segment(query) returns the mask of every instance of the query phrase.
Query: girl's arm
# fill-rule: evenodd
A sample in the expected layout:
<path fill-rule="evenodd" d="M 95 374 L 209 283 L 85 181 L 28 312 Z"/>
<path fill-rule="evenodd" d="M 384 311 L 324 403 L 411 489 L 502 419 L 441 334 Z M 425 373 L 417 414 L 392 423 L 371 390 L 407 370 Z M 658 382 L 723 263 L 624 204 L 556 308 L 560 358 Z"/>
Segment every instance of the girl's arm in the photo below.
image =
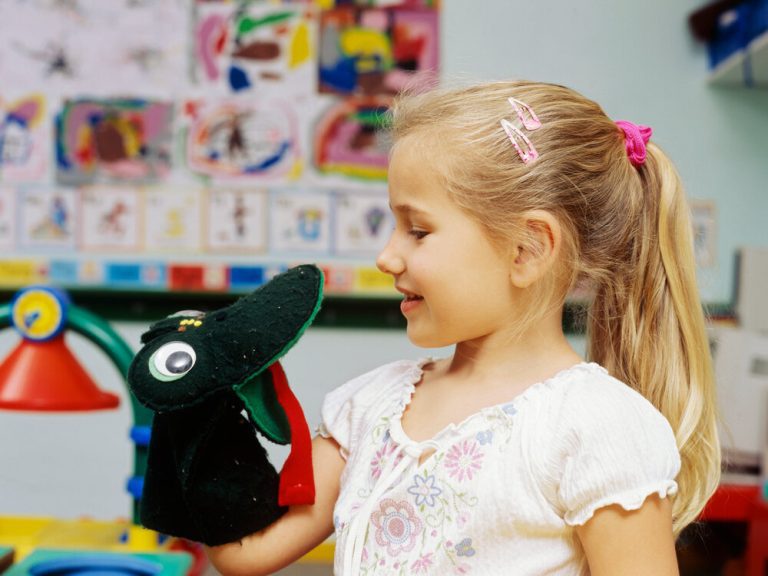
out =
<path fill-rule="evenodd" d="M 272 525 L 239 541 L 215 547 L 206 547 L 206 552 L 213 566 L 224 576 L 255 576 L 273 573 L 298 559 L 328 537 L 333 531 L 333 510 L 339 491 L 340 478 L 345 462 L 339 452 L 339 445 L 332 439 L 317 437 L 312 442 L 312 455 L 316 492 L 314 505 L 294 506 Z"/>
<path fill-rule="evenodd" d="M 647 498 L 640 510 L 627 511 L 617 505 L 599 509 L 589 521 L 577 528 L 577 533 L 586 554 L 592 576 L 646 576 L 650 574 L 657 576 L 679 576 L 672 526 L 671 501 L 667 498 L 662 498 L 655 495 Z"/>

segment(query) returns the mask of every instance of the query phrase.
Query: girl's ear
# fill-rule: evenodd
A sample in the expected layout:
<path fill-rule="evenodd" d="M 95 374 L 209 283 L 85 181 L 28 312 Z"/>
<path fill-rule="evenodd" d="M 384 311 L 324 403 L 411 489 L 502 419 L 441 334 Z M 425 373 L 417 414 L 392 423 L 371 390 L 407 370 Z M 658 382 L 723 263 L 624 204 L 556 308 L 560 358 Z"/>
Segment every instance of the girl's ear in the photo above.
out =
<path fill-rule="evenodd" d="M 518 288 L 527 288 L 543 277 L 554 266 L 561 247 L 562 239 L 562 230 L 558 221 L 551 213 L 541 210 L 533 210 L 522 215 L 524 233 L 514 248 L 510 271 L 510 278 L 514 286 Z"/>

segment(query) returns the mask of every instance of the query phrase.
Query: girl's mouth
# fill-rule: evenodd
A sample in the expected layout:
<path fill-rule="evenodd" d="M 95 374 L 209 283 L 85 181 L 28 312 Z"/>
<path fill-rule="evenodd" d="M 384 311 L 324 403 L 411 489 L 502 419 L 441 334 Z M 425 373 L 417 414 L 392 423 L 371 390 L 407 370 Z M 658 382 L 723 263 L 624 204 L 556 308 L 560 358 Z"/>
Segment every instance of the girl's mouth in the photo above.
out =
<path fill-rule="evenodd" d="M 401 307 L 401 312 L 405 315 L 417 308 L 422 301 L 423 301 L 423 297 L 414 295 L 405 295 L 405 298 L 401 302 L 400 309 Z"/>

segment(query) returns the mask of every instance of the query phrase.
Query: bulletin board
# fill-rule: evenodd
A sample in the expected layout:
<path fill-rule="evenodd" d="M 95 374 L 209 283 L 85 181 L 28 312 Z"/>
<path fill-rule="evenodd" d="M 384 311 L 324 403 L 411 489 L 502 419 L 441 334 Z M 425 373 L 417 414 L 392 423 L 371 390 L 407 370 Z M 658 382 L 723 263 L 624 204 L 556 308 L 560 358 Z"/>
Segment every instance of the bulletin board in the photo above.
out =
<path fill-rule="evenodd" d="M 327 294 L 366 298 L 394 295 L 391 281 L 372 266 L 392 227 L 385 182 L 388 151 L 385 116 L 394 94 L 405 87 L 417 91 L 436 82 L 439 58 L 439 7 L 436 0 L 277 1 L 111 0 L 0 2 L 0 288 L 9 289 L 35 283 L 50 283 L 71 289 L 128 292 L 229 294 L 248 291 L 297 262 L 315 262 L 326 271 Z"/>

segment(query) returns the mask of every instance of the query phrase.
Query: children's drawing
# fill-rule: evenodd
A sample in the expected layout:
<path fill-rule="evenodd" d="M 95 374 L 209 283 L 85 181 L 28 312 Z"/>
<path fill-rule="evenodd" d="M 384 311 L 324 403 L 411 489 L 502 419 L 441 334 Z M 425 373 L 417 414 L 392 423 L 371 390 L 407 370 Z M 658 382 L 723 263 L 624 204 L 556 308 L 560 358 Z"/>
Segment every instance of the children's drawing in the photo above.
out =
<path fill-rule="evenodd" d="M 207 242 L 209 250 L 243 251 L 250 253 L 266 251 L 267 242 L 267 194 L 265 190 L 239 189 L 213 189 L 208 191 L 208 201 L 205 213 L 207 217 Z"/>
<path fill-rule="evenodd" d="M 335 221 L 334 225 L 335 237 L 335 252 L 339 255 L 374 256 L 382 250 L 388 239 L 394 224 L 388 205 L 388 198 L 386 194 L 371 194 L 359 192 L 340 192 L 335 195 Z"/>
<path fill-rule="evenodd" d="M 272 218 L 270 231 L 271 249 L 277 252 L 312 253 L 329 253 L 331 248 L 330 222 L 331 218 L 331 199 L 329 194 L 308 192 L 301 192 L 286 190 L 273 191 L 271 214 Z"/>
<path fill-rule="evenodd" d="M 245 90 L 279 88 L 282 93 L 289 91 L 307 93 L 313 90 L 316 24 L 315 8 L 310 5 L 281 5 L 245 2 L 241 3 L 203 3 L 197 5 L 197 17 L 194 31 L 196 76 L 198 81 L 209 86 L 217 86 L 227 91 L 238 92 Z"/>
<path fill-rule="evenodd" d="M 201 205 L 202 190 L 194 188 L 185 188 L 153 187 L 147 189 L 145 193 L 145 212 L 144 216 L 145 230 L 144 246 L 147 251 L 198 251 L 201 246 L 201 222 L 202 218 Z"/>
<path fill-rule="evenodd" d="M 0 73 L 4 86 L 10 85 L 17 89 L 45 89 L 47 93 L 92 95 L 134 93 L 139 85 L 142 93 L 169 95 L 171 86 L 178 87 L 186 76 L 185 62 L 189 7 L 180 0 L 155 0 L 151 2 L 87 0 L 32 0 L 21 2 L 0 2 L 0 22 L 7 24 L 0 35 Z"/>
<path fill-rule="evenodd" d="M 67 188 L 45 187 L 20 188 L 19 205 L 20 234 L 19 243 L 22 248 L 69 249 L 74 248 L 79 224 L 79 216 L 77 208 L 77 191 Z"/>
<path fill-rule="evenodd" d="M 360 98 L 349 98 L 334 105 L 322 116 L 315 129 L 314 142 L 314 164 L 317 170 L 324 174 L 333 174 L 375 181 L 385 181 L 388 162 L 389 143 L 386 133 L 386 114 L 391 102 L 390 97 L 372 96 Z"/>
<path fill-rule="evenodd" d="M 319 91 L 323 92 L 345 94 L 394 94 L 406 87 L 415 90 L 434 84 L 438 67 L 438 12 L 434 10 L 424 10 L 340 7 L 321 12 L 318 64 Z"/>
<path fill-rule="evenodd" d="M 57 179 L 59 183 L 71 185 L 94 183 L 99 181 L 114 182 L 154 182 L 166 177 L 171 167 L 171 127 L 172 107 L 170 103 L 137 99 L 80 99 L 66 101 L 56 121 L 56 145 Z"/>
<path fill-rule="evenodd" d="M 15 246 L 16 198 L 16 188 L 8 186 L 2 186 L 0 189 L 0 249 L 13 249 Z"/>
<path fill-rule="evenodd" d="M 35 94 L 10 103 L 0 102 L 0 179 L 7 182 L 15 182 L 39 180 L 45 176 L 49 151 L 46 136 L 50 134 L 46 129 L 44 120 L 45 114 L 45 102 L 42 94 Z"/>
<path fill-rule="evenodd" d="M 439 5 L 439 0 L 314 0 L 318 3 L 325 9 L 329 9 L 334 7 L 351 6 L 389 8 L 395 7 L 414 8 L 437 8 Z"/>
<path fill-rule="evenodd" d="M 81 189 L 81 212 L 82 216 L 81 237 L 81 245 L 84 250 L 134 250 L 140 248 L 141 192 L 133 187 L 90 186 Z"/>
<path fill-rule="evenodd" d="M 207 105 L 189 101 L 185 107 L 190 123 L 187 136 L 187 161 L 190 169 L 201 175 L 219 178 L 270 179 L 295 179 L 301 172 L 301 158 L 297 118 L 294 110 L 287 101 L 256 101 L 252 99 L 233 100 Z"/>

